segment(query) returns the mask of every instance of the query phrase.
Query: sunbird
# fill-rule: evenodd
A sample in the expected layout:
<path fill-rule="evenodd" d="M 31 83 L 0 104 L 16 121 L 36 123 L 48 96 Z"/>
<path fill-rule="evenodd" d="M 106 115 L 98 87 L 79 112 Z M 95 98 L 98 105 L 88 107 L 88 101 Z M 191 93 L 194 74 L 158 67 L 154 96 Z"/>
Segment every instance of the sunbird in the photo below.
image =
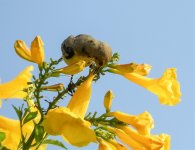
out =
<path fill-rule="evenodd" d="M 79 34 L 81 35 L 74 36 L 72 35 L 67 38 L 62 42 L 61 47 L 62 52 L 62 56 L 66 64 L 71 65 L 78 62 L 78 61 L 82 60 L 86 61 L 87 65 L 88 66 L 94 63 L 95 63 L 97 67 L 100 67 L 104 65 L 111 59 L 112 55 L 112 50 L 110 46 L 106 43 L 98 40 L 89 35 L 83 34 Z"/>

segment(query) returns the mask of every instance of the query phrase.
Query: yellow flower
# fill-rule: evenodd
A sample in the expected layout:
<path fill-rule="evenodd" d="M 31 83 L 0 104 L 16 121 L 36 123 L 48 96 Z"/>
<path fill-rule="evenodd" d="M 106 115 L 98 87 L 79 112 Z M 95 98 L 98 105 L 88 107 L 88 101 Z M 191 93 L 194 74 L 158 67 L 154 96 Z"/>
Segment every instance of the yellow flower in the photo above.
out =
<path fill-rule="evenodd" d="M 114 97 L 113 92 L 110 90 L 105 94 L 104 99 L 104 107 L 106 108 L 106 112 L 110 112 L 111 104 L 112 106 L 112 101 Z"/>
<path fill-rule="evenodd" d="M 33 75 L 29 72 L 33 70 L 33 66 L 30 66 L 28 67 L 24 70 L 14 79 L 13 80 L 6 83 L 0 84 L 0 98 L 6 99 L 9 98 L 16 98 L 23 99 L 26 95 L 27 93 L 23 91 L 23 89 L 28 87 L 28 84 L 26 83 L 30 82 L 30 80 L 32 76 Z"/>
<path fill-rule="evenodd" d="M 135 150 L 146 150 L 143 146 L 143 145 L 139 143 L 132 138 L 130 138 L 132 137 L 128 135 L 122 130 L 117 128 L 107 127 L 107 131 L 108 130 L 113 133 L 117 135 L 120 140 L 131 148 Z"/>
<path fill-rule="evenodd" d="M 153 66 L 151 66 L 147 64 L 142 64 L 130 63 L 128 64 L 113 64 L 108 66 L 111 68 L 113 68 L 121 72 L 126 73 L 136 73 L 144 76 L 148 75 L 152 67 Z"/>
<path fill-rule="evenodd" d="M 96 137 L 94 131 L 90 128 L 91 124 L 83 119 L 79 117 L 79 116 L 72 112 L 67 108 L 66 108 L 61 107 L 57 108 L 50 110 L 46 116 L 45 120 L 43 124 L 45 130 L 48 134 L 55 135 L 62 135 L 62 136 L 66 142 L 70 143 L 72 145 L 80 147 L 89 144 L 90 142 L 94 142 L 96 141 Z"/>
<path fill-rule="evenodd" d="M 21 137 L 20 128 L 20 124 L 19 120 L 16 120 L 8 118 L 1 116 L 0 117 L 0 132 L 4 132 L 6 136 L 5 140 L 2 143 L 2 145 L 9 149 L 14 150 L 18 149 L 18 147 Z M 27 137 L 25 138 L 29 138 L 30 135 L 33 130 L 34 126 L 33 122 L 31 121 L 24 125 L 22 130 L 24 135 Z M 46 145 L 41 145 L 43 146 L 40 146 L 39 150 L 44 150 Z M 33 149 L 35 149 L 34 147 Z"/>
<path fill-rule="evenodd" d="M 32 62 L 37 63 L 37 64 L 42 65 L 44 61 L 44 46 L 43 41 L 42 41 L 40 36 L 36 36 L 34 40 L 33 40 L 31 44 L 31 48 L 30 49 L 26 46 L 25 42 L 21 40 L 17 40 L 14 45 L 15 50 L 18 55 L 22 58 Z"/>
<path fill-rule="evenodd" d="M 107 115 L 112 116 L 113 116 L 119 120 L 132 126 L 141 134 L 147 135 L 150 134 L 150 130 L 154 127 L 154 122 L 152 116 L 146 111 L 138 115 L 132 115 L 124 113 L 119 111 L 114 111 L 116 112 L 112 112 Z"/>
<path fill-rule="evenodd" d="M 126 147 L 114 140 L 111 140 L 111 139 L 107 141 L 99 138 L 98 140 L 99 144 L 99 150 L 128 150 Z"/>
<path fill-rule="evenodd" d="M 129 127 L 125 126 L 121 126 L 121 128 L 128 136 L 132 138 L 137 142 L 143 145 L 146 149 L 151 150 L 155 149 L 162 150 L 169 150 L 170 148 L 170 136 L 166 134 L 154 135 L 147 135 L 145 136 L 138 133 L 134 130 Z"/>
<path fill-rule="evenodd" d="M 121 144 L 114 140 L 110 139 L 109 142 L 110 143 L 116 147 L 117 149 L 118 150 L 128 150 L 125 146 Z"/>
<path fill-rule="evenodd" d="M 163 104 L 171 106 L 175 105 L 180 102 L 181 93 L 180 90 L 180 85 L 178 81 L 177 80 L 176 73 L 176 69 L 174 68 L 170 68 L 166 70 L 161 78 L 154 79 L 145 77 L 140 75 L 136 73 L 124 73 L 113 69 L 109 71 L 115 73 L 122 75 L 129 80 L 145 88 L 151 92 L 157 95 L 161 104 Z"/>
<path fill-rule="evenodd" d="M 121 150 L 116 148 L 118 147 L 116 147 L 110 143 L 102 139 L 99 139 L 99 148 L 97 149 L 102 150 Z"/>
<path fill-rule="evenodd" d="M 67 107 L 60 107 L 49 111 L 45 118 L 43 125 L 47 133 L 53 135 L 62 135 L 65 141 L 66 141 L 72 145 L 78 146 L 79 147 L 84 146 L 90 143 L 91 142 L 95 142 L 96 140 L 95 132 L 90 128 L 91 126 L 90 122 L 89 122 L 83 119 L 87 110 L 91 95 L 91 86 L 94 75 L 90 74 L 86 81 L 83 82 L 78 88 L 71 99 Z"/>
<path fill-rule="evenodd" d="M 67 106 L 67 108 L 69 108 L 71 112 L 75 113 L 76 114 L 82 118 L 84 118 L 86 112 L 90 101 L 92 90 L 91 85 L 92 87 L 92 82 L 95 75 L 91 74 L 90 74 L 86 81 L 81 84 L 77 89 Z"/>
<path fill-rule="evenodd" d="M 109 127 L 108 130 L 109 130 L 117 135 L 120 140 L 126 144 L 131 148 L 137 150 L 169 150 L 170 148 L 170 136 L 166 134 L 156 135 L 142 135 L 137 132 L 129 127 L 127 126 L 121 126 L 118 128 L 113 128 Z"/>
<path fill-rule="evenodd" d="M 55 70 L 55 72 L 51 75 L 56 76 L 57 76 L 61 73 L 65 74 L 72 75 L 76 74 L 82 71 L 83 71 L 87 64 L 86 65 L 86 61 L 81 60 L 77 62 L 69 65 L 63 68 L 62 68 Z"/>
<path fill-rule="evenodd" d="M 139 74 L 143 76 L 147 76 L 149 73 L 152 67 L 153 66 L 151 66 L 147 64 L 135 64 L 134 73 L 135 73 Z"/>

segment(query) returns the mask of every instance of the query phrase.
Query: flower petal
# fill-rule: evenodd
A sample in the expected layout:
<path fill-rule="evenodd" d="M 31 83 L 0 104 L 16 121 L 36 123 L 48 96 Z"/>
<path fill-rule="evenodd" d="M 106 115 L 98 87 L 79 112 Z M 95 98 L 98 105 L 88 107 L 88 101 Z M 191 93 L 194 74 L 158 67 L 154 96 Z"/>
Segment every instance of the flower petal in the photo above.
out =
<path fill-rule="evenodd" d="M 180 85 L 176 77 L 176 69 L 174 68 L 170 68 L 166 70 L 161 78 L 155 79 L 145 77 L 136 73 L 123 73 L 117 70 L 112 69 L 110 72 L 122 75 L 123 76 L 129 80 L 145 88 L 151 92 L 158 96 L 160 103 L 163 104 L 171 106 L 178 104 L 180 101 L 181 94 L 180 89 Z"/>
<path fill-rule="evenodd" d="M 170 136 L 166 134 L 156 135 L 152 135 L 146 136 L 139 134 L 134 130 L 129 127 L 125 126 L 121 126 L 121 128 L 127 135 L 131 137 L 136 141 L 141 144 L 142 144 L 148 149 L 154 149 L 165 150 L 169 150 L 170 148 Z"/>
<path fill-rule="evenodd" d="M 40 37 L 41 36 L 36 36 L 34 40 L 32 41 L 31 45 L 31 49 L 29 49 L 26 45 L 24 41 L 20 40 L 16 40 L 15 44 L 14 45 L 15 50 L 18 55 L 22 58 L 29 61 L 36 63 L 40 65 L 42 65 L 42 64 L 44 60 L 44 46 L 43 42 Z"/>
<path fill-rule="evenodd" d="M 108 141 L 118 149 L 116 150 L 128 150 L 125 146 L 121 144 L 114 140 L 110 140 Z"/>
<path fill-rule="evenodd" d="M 106 112 L 109 112 L 112 104 L 112 101 L 114 97 L 113 92 L 110 90 L 105 94 L 104 99 L 104 107 L 106 108 Z"/>
<path fill-rule="evenodd" d="M 121 150 L 119 149 L 110 143 L 102 139 L 99 139 L 99 148 L 97 149 L 102 150 Z"/>
<path fill-rule="evenodd" d="M 31 46 L 31 52 L 32 60 L 37 63 L 37 64 L 42 65 L 42 64 L 44 61 L 44 44 L 40 36 L 36 36 L 34 40 L 32 41 Z"/>
<path fill-rule="evenodd" d="M 14 45 L 15 50 L 18 55 L 22 58 L 29 61 L 33 62 L 30 50 L 26 45 L 24 41 L 18 40 L 17 40 Z"/>
<path fill-rule="evenodd" d="M 113 64 L 108 66 L 111 68 L 113 68 L 123 73 L 136 73 L 144 76 L 148 75 L 152 67 L 153 66 L 151 66 L 147 64 L 142 64 L 131 63 L 127 64 Z"/>
<path fill-rule="evenodd" d="M 82 118 L 84 118 L 86 112 L 90 101 L 91 96 L 92 88 L 91 89 L 93 79 L 95 76 L 94 74 L 90 74 L 87 79 L 87 80 L 82 83 L 77 89 L 73 96 L 68 104 L 67 108 L 69 108 L 71 112 L 75 113 L 76 114 Z"/>
<path fill-rule="evenodd" d="M 64 125 L 64 127 L 62 129 L 62 135 L 65 140 L 66 141 L 72 145 L 79 146 L 77 147 L 82 147 L 87 145 L 91 142 L 95 142 L 96 140 L 95 134 L 93 130 L 90 128 L 89 123 L 84 121 L 85 120 L 78 119 L 80 120 L 75 120 L 74 122 L 70 122 Z"/>
<path fill-rule="evenodd" d="M 116 128 L 108 127 L 110 128 L 107 128 L 109 131 L 115 133 L 122 142 L 126 144 L 131 148 L 137 150 L 146 150 L 142 144 L 136 141 L 130 136 L 126 134 L 123 130 Z"/>
<path fill-rule="evenodd" d="M 75 63 L 69 65 L 63 68 L 55 70 L 57 71 L 53 73 L 55 74 L 53 75 L 57 74 L 62 73 L 70 75 L 73 75 L 78 73 L 82 71 L 83 71 L 86 66 L 86 61 L 80 60 L 82 61 L 79 61 Z"/>
<path fill-rule="evenodd" d="M 108 114 L 111 116 L 112 116 L 116 117 L 119 120 L 132 126 L 141 134 L 147 135 L 150 134 L 150 130 L 154 127 L 154 122 L 152 116 L 146 111 L 138 115 L 132 115 L 124 113 L 119 111 L 116 111 Z"/>
<path fill-rule="evenodd" d="M 158 95 L 159 99 L 161 104 L 170 105 L 170 106 L 175 105 L 180 102 L 181 93 L 180 90 L 180 85 L 176 78 L 176 69 L 174 68 L 170 68 L 165 71 L 162 77 L 156 80 L 154 80 L 154 84 L 149 85 L 151 86 L 146 87 L 148 90 L 157 95 Z"/>
<path fill-rule="evenodd" d="M 20 133 L 19 122 L 18 120 L 14 120 L 0 116 L 0 131 L 5 133 L 6 134 L 6 138 L 5 139 L 2 143 L 2 145 L 10 149 L 17 149 L 20 139 Z"/>
<path fill-rule="evenodd" d="M 9 98 L 17 98 L 22 99 L 26 96 L 26 92 L 23 92 L 23 89 L 28 87 L 28 84 L 26 83 L 30 82 L 30 80 L 32 76 L 33 75 L 29 72 L 33 70 L 33 66 L 30 66 L 28 67 L 23 71 L 14 79 L 13 80 L 3 84 L 0 84 L 0 98 L 6 99 Z"/>
<path fill-rule="evenodd" d="M 54 109 L 50 110 L 46 116 L 46 117 L 43 124 L 44 127 L 46 132 L 52 135 L 62 135 L 65 140 L 66 141 L 71 144 L 79 147 L 84 146 L 90 143 L 90 142 L 94 142 L 96 141 L 96 137 L 94 131 L 90 128 L 91 124 L 70 111 L 68 108 L 59 107 L 59 108 Z"/>
<path fill-rule="evenodd" d="M 18 146 L 21 139 L 20 124 L 19 120 L 16 120 L 8 118 L 1 116 L 0 117 L 0 132 L 4 132 L 6 135 L 6 137 L 1 144 L 7 148 L 13 150 L 18 149 Z M 25 138 L 29 138 L 30 135 L 33 130 L 34 126 L 34 123 L 31 121 L 24 125 L 22 130 L 24 135 L 27 137 Z M 46 145 L 41 145 L 38 150 L 44 150 L 46 147 Z M 32 150 L 36 149 L 33 146 Z"/>

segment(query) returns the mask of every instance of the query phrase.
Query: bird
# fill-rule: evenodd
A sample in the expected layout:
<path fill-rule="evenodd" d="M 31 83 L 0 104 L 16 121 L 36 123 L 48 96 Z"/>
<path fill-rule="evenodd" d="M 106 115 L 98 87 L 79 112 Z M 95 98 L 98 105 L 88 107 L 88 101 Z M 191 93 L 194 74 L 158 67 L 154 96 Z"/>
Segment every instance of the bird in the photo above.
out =
<path fill-rule="evenodd" d="M 102 66 L 104 65 L 111 60 L 112 56 L 112 48 L 106 43 L 96 39 L 89 35 L 85 34 L 80 34 L 76 36 L 71 35 L 66 38 L 62 43 L 61 45 L 62 57 L 67 65 L 71 65 L 76 63 L 81 60 L 85 61 L 87 65 L 85 66 L 88 66 L 95 63 L 95 64 L 97 68 Z"/>

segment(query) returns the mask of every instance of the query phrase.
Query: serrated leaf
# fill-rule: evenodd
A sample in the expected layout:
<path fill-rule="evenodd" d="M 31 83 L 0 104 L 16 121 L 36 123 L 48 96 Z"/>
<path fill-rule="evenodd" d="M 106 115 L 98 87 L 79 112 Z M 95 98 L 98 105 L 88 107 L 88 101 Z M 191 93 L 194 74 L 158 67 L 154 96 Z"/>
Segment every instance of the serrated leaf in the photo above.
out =
<path fill-rule="evenodd" d="M 38 113 L 39 112 L 29 112 L 31 113 L 27 114 L 23 121 L 23 125 L 24 124 L 30 121 L 36 117 Z"/>
<path fill-rule="evenodd" d="M 13 105 L 12 106 L 14 109 L 19 119 L 21 120 L 22 116 L 22 111 Z"/>
<path fill-rule="evenodd" d="M 6 137 L 6 136 L 4 132 L 0 132 L 0 144 Z"/>
<path fill-rule="evenodd" d="M 37 143 L 41 141 L 43 138 L 45 131 L 44 133 L 44 128 L 42 126 L 38 125 L 36 125 L 35 130 L 35 139 Z"/>
<path fill-rule="evenodd" d="M 47 139 L 43 141 L 43 144 L 49 144 L 53 145 L 58 146 L 67 150 L 68 150 L 64 145 L 63 143 L 57 140 L 49 139 Z"/>

